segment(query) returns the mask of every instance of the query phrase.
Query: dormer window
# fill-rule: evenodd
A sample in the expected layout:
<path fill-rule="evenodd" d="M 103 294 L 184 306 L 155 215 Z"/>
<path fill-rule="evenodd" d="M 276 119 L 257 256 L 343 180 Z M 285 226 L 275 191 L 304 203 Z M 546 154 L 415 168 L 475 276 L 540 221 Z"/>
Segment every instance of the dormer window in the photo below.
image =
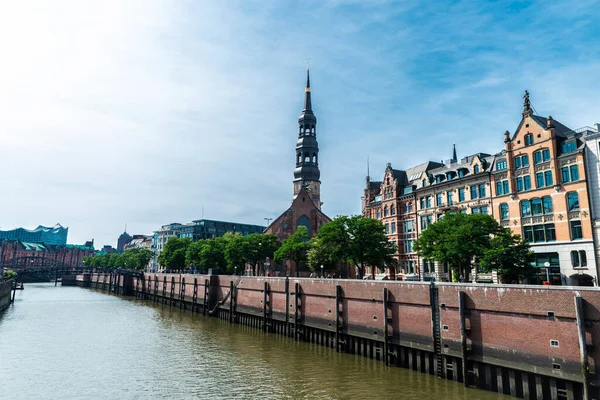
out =
<path fill-rule="evenodd" d="M 533 145 L 534 141 L 534 139 L 533 134 L 526 134 L 524 140 L 525 138 L 525 146 L 528 146 Z"/>
<path fill-rule="evenodd" d="M 562 145 L 562 149 L 563 153 L 565 153 L 572 152 L 576 150 L 576 142 L 574 141 L 570 141 L 572 142 L 567 142 Z"/>
<path fill-rule="evenodd" d="M 496 170 L 498 171 L 507 169 L 507 161 L 505 160 L 499 160 L 496 164 Z"/>
<path fill-rule="evenodd" d="M 480 172 L 480 168 L 479 165 L 475 165 L 474 168 L 474 172 L 475 174 Z"/>
<path fill-rule="evenodd" d="M 444 178 L 444 175 L 437 175 L 435 179 L 436 184 L 437 183 L 439 183 L 443 182 Z"/>
<path fill-rule="evenodd" d="M 465 176 L 468 172 L 468 170 L 464 168 L 460 168 L 458 171 L 458 177 L 461 178 Z"/>
<path fill-rule="evenodd" d="M 446 174 L 446 179 L 449 181 L 455 178 L 456 176 L 456 172 L 452 171 Z"/>

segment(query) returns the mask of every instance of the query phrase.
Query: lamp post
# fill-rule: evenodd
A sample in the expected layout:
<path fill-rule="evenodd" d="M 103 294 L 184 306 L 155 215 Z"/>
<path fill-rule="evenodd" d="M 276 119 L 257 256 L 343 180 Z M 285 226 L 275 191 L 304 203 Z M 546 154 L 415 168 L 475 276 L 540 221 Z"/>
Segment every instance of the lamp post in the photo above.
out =
<path fill-rule="evenodd" d="M 264 263 L 264 269 L 265 277 L 267 276 L 267 272 L 270 266 L 270 259 L 271 258 L 267 257 Z"/>
<path fill-rule="evenodd" d="M 321 277 L 324 278 L 324 266 L 322 265 L 320 266 L 321 270 Z"/>
<path fill-rule="evenodd" d="M 550 274 L 549 269 L 551 264 L 549 263 L 551 262 L 545 262 L 544 265 L 546 269 L 547 281 L 548 285 L 550 285 L 551 284 L 550 279 Z"/>

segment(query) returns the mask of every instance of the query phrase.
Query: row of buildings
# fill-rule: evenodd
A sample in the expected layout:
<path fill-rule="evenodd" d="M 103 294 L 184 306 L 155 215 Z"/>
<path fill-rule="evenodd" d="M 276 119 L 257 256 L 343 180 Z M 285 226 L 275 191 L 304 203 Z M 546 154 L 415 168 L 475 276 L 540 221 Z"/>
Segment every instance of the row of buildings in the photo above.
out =
<path fill-rule="evenodd" d="M 0 274 L 6 268 L 45 267 L 78 268 L 83 265 L 83 258 L 94 254 L 94 245 L 93 240 L 80 245 L 72 244 L 67 244 L 68 228 L 57 224 L 53 227 L 39 226 L 32 230 L 21 228 L 0 231 Z"/>
<path fill-rule="evenodd" d="M 168 240 L 173 237 L 182 238 L 187 238 L 193 241 L 222 237 L 226 233 L 238 233 L 244 236 L 255 233 L 263 233 L 267 227 L 263 226 L 242 223 L 221 221 L 217 220 L 201 219 L 186 223 L 171 223 L 162 226 L 151 235 L 129 235 L 126 231 L 118 237 L 116 252 L 122 252 L 134 248 L 145 248 L 152 251 L 154 255 L 147 268 L 147 272 L 156 272 L 160 270 L 160 266 L 157 261 L 159 256 Z"/>
<path fill-rule="evenodd" d="M 527 240 L 535 254 L 534 266 L 538 268 L 537 283 L 549 283 L 555 285 L 597 285 L 600 254 L 600 188 L 599 184 L 600 126 L 571 129 L 552 118 L 535 115 L 526 91 L 521 121 L 513 133 L 506 131 L 502 137 L 505 149 L 495 154 L 478 153 L 458 159 L 455 148 L 451 159 L 440 162 L 429 161 L 405 170 L 395 169 L 388 163 L 381 181 L 373 181 L 367 176 L 362 203 L 363 216 L 382 220 L 389 239 L 396 244 L 399 263 L 398 278 L 408 280 L 449 280 L 448 265 L 418 257 L 413 248 L 414 242 L 428 225 L 442 218 L 445 213 L 489 214 L 495 217 L 503 227 L 507 227 Z"/>

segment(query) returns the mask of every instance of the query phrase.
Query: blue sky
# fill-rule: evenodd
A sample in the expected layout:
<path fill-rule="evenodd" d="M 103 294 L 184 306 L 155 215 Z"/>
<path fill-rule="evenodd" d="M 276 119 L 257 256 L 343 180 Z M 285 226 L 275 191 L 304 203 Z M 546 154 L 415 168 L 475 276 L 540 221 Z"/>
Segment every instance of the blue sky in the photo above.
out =
<path fill-rule="evenodd" d="M 373 178 L 380 178 L 387 162 L 404 169 L 424 161 L 449 158 L 455 142 L 459 157 L 478 152 L 496 152 L 502 149 L 504 130 L 514 130 L 520 119 L 523 90 L 529 89 L 534 109 L 573 128 L 600 122 L 600 30 L 596 19 L 600 1 L 554 2 L 465 1 L 445 2 L 323 0 L 319 1 L 66 1 L 5 2 L 0 5 L 0 48 L 4 49 L 0 71 L 0 122 L 2 185 L 4 193 L 0 198 L 0 229 L 59 223 L 70 227 L 69 242 L 78 243 L 94 238 L 97 247 L 113 244 L 127 222 L 130 233 L 149 233 L 168 222 L 186 222 L 203 217 L 259 224 L 282 213 L 291 203 L 297 118 L 301 112 L 306 59 L 310 57 L 313 104 L 317 118 L 324 211 L 330 216 L 359 213 L 368 152 Z"/>

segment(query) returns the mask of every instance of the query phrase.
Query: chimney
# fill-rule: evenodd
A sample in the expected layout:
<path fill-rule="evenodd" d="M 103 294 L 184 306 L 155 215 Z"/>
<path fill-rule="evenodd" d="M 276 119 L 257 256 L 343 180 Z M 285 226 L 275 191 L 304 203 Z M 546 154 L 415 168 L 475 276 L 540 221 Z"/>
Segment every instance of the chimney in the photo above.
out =
<path fill-rule="evenodd" d="M 600 123 L 596 123 L 595 122 L 594 127 L 596 131 L 596 132 L 600 132 Z"/>

